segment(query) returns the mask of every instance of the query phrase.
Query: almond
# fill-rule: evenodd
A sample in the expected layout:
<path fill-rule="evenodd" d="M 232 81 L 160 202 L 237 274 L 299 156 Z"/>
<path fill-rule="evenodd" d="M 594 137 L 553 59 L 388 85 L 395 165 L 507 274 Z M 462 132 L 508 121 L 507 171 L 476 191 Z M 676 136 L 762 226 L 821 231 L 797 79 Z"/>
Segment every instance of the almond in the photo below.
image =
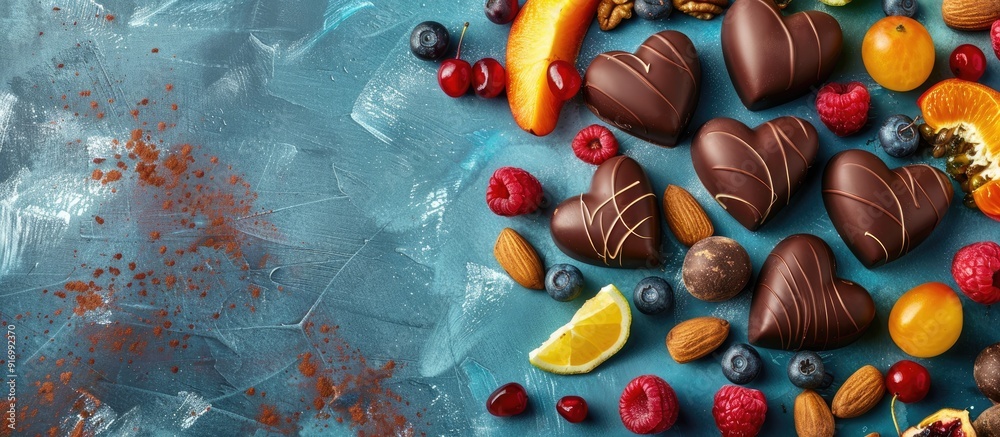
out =
<path fill-rule="evenodd" d="M 832 414 L 839 418 L 854 418 L 867 412 L 877 405 L 885 393 L 885 389 L 883 376 L 878 369 L 871 365 L 866 365 L 859 369 L 845 381 L 834 397 L 832 403 Z"/>
<path fill-rule="evenodd" d="M 681 322 L 668 332 L 666 339 L 666 346 L 671 357 L 677 362 L 682 364 L 696 360 L 709 354 L 719 347 L 728 337 L 730 325 L 726 320 L 713 317 L 700 317 Z"/>
<path fill-rule="evenodd" d="M 714 228 L 709 218 L 701 206 L 693 196 L 683 188 L 673 185 L 668 185 L 663 196 L 663 206 L 666 222 L 677 239 L 684 245 L 689 247 L 701 240 L 714 235 Z"/>
<path fill-rule="evenodd" d="M 504 228 L 499 235 L 494 246 L 494 255 L 500 265 L 518 284 L 530 289 L 543 290 L 545 272 L 541 261 L 535 249 L 519 234 L 511 228 Z"/>
<path fill-rule="evenodd" d="M 810 390 L 805 390 L 796 397 L 794 404 L 794 421 L 796 432 L 799 437 L 833 437 L 835 428 L 834 418 L 824 399 L 814 391 Z"/>
<path fill-rule="evenodd" d="M 989 29 L 994 21 L 1000 18 L 1000 0 L 944 0 L 942 4 L 942 17 L 947 25 L 955 29 L 969 31 L 984 30 Z"/>

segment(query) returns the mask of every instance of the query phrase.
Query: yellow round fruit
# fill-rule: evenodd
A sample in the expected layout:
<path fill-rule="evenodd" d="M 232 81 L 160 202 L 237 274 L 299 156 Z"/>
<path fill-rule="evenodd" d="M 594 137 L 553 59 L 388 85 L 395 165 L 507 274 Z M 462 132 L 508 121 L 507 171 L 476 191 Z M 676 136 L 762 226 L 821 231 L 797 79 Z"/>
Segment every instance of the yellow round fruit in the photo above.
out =
<path fill-rule="evenodd" d="M 928 358 L 937 356 L 947 351 L 957 342 L 963 328 L 963 314 L 961 301 L 957 294 L 947 285 L 936 282 L 929 282 L 916 287 L 901 296 L 893 306 L 888 321 L 890 335 L 897 346 L 909 355 L 920 358 Z"/>
<path fill-rule="evenodd" d="M 871 77 L 882 86 L 890 90 L 903 92 L 913 90 L 925 82 L 932 72 L 935 60 L 935 51 L 933 41 L 927 30 L 918 21 L 902 16 L 889 16 L 878 21 L 867 32 L 862 43 L 862 56 L 865 67 Z"/>

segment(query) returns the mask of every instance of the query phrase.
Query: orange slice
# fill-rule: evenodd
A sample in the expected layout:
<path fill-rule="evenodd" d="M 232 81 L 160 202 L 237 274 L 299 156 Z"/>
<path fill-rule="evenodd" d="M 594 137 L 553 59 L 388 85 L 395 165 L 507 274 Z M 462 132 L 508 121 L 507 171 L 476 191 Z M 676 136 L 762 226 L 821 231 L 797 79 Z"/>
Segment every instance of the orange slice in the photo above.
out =
<path fill-rule="evenodd" d="M 1000 157 L 1000 92 L 981 84 L 957 79 L 947 79 L 931 87 L 918 100 L 924 121 L 936 131 L 943 129 L 949 129 L 961 126 L 965 131 L 964 136 L 967 142 L 976 143 L 973 164 L 988 167 L 983 175 L 988 179 L 997 179 L 1000 174 L 997 162 Z"/>

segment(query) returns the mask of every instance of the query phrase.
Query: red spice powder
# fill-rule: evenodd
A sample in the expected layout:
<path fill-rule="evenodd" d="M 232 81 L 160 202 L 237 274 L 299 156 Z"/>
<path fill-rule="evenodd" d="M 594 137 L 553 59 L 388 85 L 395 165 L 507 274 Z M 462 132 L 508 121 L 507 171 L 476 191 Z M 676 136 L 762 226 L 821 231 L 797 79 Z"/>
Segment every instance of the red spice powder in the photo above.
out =
<path fill-rule="evenodd" d="M 100 216 L 95 216 L 94 218 L 96 223 L 99 225 L 103 225 L 104 223 L 104 219 Z"/>
<path fill-rule="evenodd" d="M 94 181 L 101 180 L 104 174 L 102 170 L 98 169 L 94 169 L 91 175 L 91 179 L 96 180 Z"/>
<path fill-rule="evenodd" d="M 104 176 L 103 180 L 101 182 L 103 185 L 120 180 L 122 177 L 122 173 L 118 170 L 112 170 L 107 172 Z"/>
<path fill-rule="evenodd" d="M 274 406 L 265 404 L 260 406 L 260 411 L 257 417 L 257 421 L 265 425 L 276 427 L 281 424 L 281 417 Z"/>
<path fill-rule="evenodd" d="M 152 48 L 151 51 L 153 53 L 158 53 L 159 51 L 159 49 L 157 48 Z"/>
<path fill-rule="evenodd" d="M 114 20 L 115 18 L 115 16 L 111 14 L 107 14 L 105 17 L 106 20 L 109 21 L 109 22 Z"/>
<path fill-rule="evenodd" d="M 54 384 L 50 381 L 45 381 L 40 384 L 38 391 L 38 395 L 43 403 L 50 404 L 54 403 Z"/>
<path fill-rule="evenodd" d="M 299 355 L 300 361 L 298 368 L 301 374 L 305 376 L 310 377 L 314 376 L 316 372 L 316 365 L 311 360 L 313 355 L 309 352 Z"/>

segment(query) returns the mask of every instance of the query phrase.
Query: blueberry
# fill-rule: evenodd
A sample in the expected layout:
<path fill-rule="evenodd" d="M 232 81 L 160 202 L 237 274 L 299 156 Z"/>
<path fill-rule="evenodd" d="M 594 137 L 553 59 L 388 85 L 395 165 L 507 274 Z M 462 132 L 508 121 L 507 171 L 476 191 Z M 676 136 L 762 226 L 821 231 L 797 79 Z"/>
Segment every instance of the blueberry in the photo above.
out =
<path fill-rule="evenodd" d="M 747 344 L 734 344 L 727 349 L 722 358 L 721 363 L 724 376 L 730 381 L 735 384 L 743 385 L 748 383 L 755 379 L 763 366 L 759 353 L 751 346 Z"/>
<path fill-rule="evenodd" d="M 514 20 L 519 10 L 519 5 L 518 0 L 487 0 L 485 6 L 485 13 L 488 19 L 494 23 L 499 24 L 507 24 Z"/>
<path fill-rule="evenodd" d="M 577 267 L 567 264 L 556 264 L 548 269 L 545 280 L 545 286 L 546 290 L 551 297 L 557 301 L 566 302 L 570 301 L 576 298 L 581 294 L 583 287 L 583 275 Z"/>
<path fill-rule="evenodd" d="M 917 149 L 919 145 L 919 136 L 915 124 L 912 119 L 905 115 L 899 114 L 888 117 L 879 131 L 879 140 L 885 152 L 891 156 L 899 158 L 905 157 L 913 154 Z"/>
<path fill-rule="evenodd" d="M 439 23 L 431 21 L 426 21 L 417 25 L 413 30 L 410 37 L 410 48 L 414 55 L 425 60 L 436 60 L 442 58 L 446 53 L 449 46 L 449 34 L 446 28 Z"/>
<path fill-rule="evenodd" d="M 639 311 L 645 314 L 651 315 L 663 312 L 671 308 L 674 300 L 672 286 L 662 278 L 653 276 L 642 279 L 635 287 L 633 297 L 634 304 Z"/>
<path fill-rule="evenodd" d="M 634 12 L 641 18 L 649 20 L 655 20 L 667 17 L 672 12 L 673 6 L 672 0 L 635 0 L 633 7 Z"/>
<path fill-rule="evenodd" d="M 883 0 L 883 10 L 887 16 L 903 16 L 912 18 L 915 14 L 917 9 L 917 0 Z"/>
<path fill-rule="evenodd" d="M 793 356 L 789 362 L 787 369 L 787 373 L 790 380 L 795 386 L 805 389 L 816 389 L 823 385 L 824 379 L 826 374 L 823 362 L 820 356 L 814 352 L 808 351 L 800 351 Z"/>

